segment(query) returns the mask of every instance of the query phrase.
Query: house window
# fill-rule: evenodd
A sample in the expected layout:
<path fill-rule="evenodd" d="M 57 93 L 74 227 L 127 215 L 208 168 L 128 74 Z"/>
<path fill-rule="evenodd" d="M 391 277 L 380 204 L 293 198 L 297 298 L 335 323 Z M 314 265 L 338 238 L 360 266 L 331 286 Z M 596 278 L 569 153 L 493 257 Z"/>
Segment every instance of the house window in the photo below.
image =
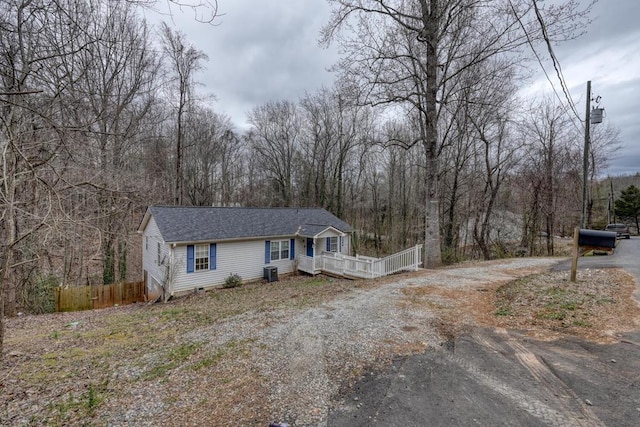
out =
<path fill-rule="evenodd" d="M 186 250 L 186 266 L 187 273 L 192 273 L 197 271 L 216 270 L 217 266 L 217 244 L 215 243 L 207 244 L 187 245 Z"/>
<path fill-rule="evenodd" d="M 195 271 L 209 270 L 209 258 L 210 254 L 209 252 L 210 248 L 209 244 L 200 244 L 195 246 Z"/>
<path fill-rule="evenodd" d="M 282 241 L 272 241 L 270 250 L 271 256 L 271 261 L 282 260 L 289 259 L 289 240 L 284 240 Z"/>
<path fill-rule="evenodd" d="M 338 237 L 330 237 L 329 250 L 331 252 L 338 252 Z"/>

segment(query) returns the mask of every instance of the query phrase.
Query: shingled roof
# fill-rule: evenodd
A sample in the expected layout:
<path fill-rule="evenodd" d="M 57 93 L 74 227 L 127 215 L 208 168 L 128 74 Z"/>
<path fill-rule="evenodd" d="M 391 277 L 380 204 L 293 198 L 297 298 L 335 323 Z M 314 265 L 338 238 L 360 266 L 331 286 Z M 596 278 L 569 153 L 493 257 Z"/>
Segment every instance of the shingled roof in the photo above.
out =
<path fill-rule="evenodd" d="M 328 227 L 332 227 L 344 233 L 353 231 L 352 227 L 324 209 L 318 208 L 249 208 L 227 207 L 152 206 L 148 209 L 138 231 L 143 231 L 152 215 L 166 243 L 192 242 L 275 237 L 300 235 L 307 236 L 314 236 Z"/>

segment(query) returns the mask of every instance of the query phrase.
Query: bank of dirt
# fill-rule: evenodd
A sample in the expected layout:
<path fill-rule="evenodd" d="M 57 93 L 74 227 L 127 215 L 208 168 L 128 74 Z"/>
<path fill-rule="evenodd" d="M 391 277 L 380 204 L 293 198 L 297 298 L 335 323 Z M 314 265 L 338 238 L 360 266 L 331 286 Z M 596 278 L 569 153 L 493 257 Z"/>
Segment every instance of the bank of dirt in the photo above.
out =
<path fill-rule="evenodd" d="M 363 374 L 391 362 L 396 356 L 418 353 L 445 343 L 453 336 L 475 325 L 518 329 L 539 338 L 552 339 L 568 333 L 600 341 L 615 340 L 619 333 L 638 327 L 639 309 L 630 297 L 635 285 L 632 278 L 622 271 L 606 270 L 579 271 L 576 285 L 567 282 L 565 273 L 546 273 L 557 260 L 548 258 L 527 258 L 479 263 L 399 275 L 375 281 L 350 281 L 321 277 L 293 276 L 274 284 L 258 284 L 194 295 L 164 304 L 132 306 L 86 312 L 23 317 L 7 320 L 5 351 L 0 372 L 0 425 L 98 424 L 103 425 L 267 425 L 272 421 L 287 422 L 293 425 L 321 425 L 338 395 Z"/>

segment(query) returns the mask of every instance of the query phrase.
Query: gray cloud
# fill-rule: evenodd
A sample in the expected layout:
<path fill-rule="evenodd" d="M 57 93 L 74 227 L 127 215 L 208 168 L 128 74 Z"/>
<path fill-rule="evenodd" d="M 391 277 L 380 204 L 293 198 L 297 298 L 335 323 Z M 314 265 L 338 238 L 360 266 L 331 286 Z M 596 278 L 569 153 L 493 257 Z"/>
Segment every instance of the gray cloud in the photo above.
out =
<path fill-rule="evenodd" d="M 322 85 L 331 86 L 334 76 L 325 70 L 338 60 L 337 48 L 325 50 L 317 45 L 320 27 L 329 19 L 329 7 L 325 0 L 220 0 L 220 7 L 225 14 L 217 27 L 194 23 L 190 13 L 174 13 L 175 26 L 187 34 L 189 39 L 197 48 L 206 52 L 210 59 L 200 77 L 207 91 L 215 94 L 217 99 L 213 106 L 216 111 L 228 114 L 239 128 L 246 127 L 246 113 L 256 106 L 271 100 L 283 99 L 296 100 L 307 91 L 313 91 Z M 580 114 L 584 114 L 586 80 L 592 80 L 595 94 L 602 96 L 602 105 L 606 108 L 608 120 L 620 129 L 623 148 L 606 173 L 634 173 L 640 171 L 640 127 L 636 118 L 640 107 L 640 81 L 637 74 L 640 69 L 640 29 L 636 23 L 640 12 L 640 3 L 636 0 L 600 1 L 593 8 L 594 20 L 583 37 L 558 45 L 555 49 Z M 546 66 L 554 79 L 553 69 L 547 61 Z"/>
<path fill-rule="evenodd" d="M 187 34 L 189 39 L 197 48 L 206 52 L 209 56 L 208 69 L 199 76 L 207 90 L 215 94 L 217 99 L 214 108 L 231 116 L 236 126 L 243 127 L 246 120 L 246 113 L 252 108 L 269 100 L 285 99 L 296 100 L 304 95 L 304 91 L 312 91 L 323 85 L 331 86 L 334 76 L 326 70 L 337 60 L 336 49 L 321 49 L 317 42 L 320 29 L 329 18 L 329 9 L 325 0 L 302 1 L 263 0 L 259 2 L 248 0 L 220 1 L 224 13 L 219 26 L 214 27 L 192 23 L 188 15 L 175 17 L 176 27 Z"/>
<path fill-rule="evenodd" d="M 587 81 L 592 80 L 592 96 L 602 96 L 601 107 L 605 108 L 606 116 L 605 120 L 620 129 L 620 139 L 623 145 L 611 160 L 609 168 L 603 173 L 613 175 L 640 173 L 640 125 L 637 118 L 640 110 L 640 38 L 640 28 L 637 23 L 640 12 L 640 3 L 635 0 L 618 0 L 614 2 L 601 0 L 595 5 L 592 15 L 594 19 L 584 35 L 577 39 L 557 45 L 554 49 L 561 64 L 578 112 L 584 119 Z M 547 69 L 552 75 L 556 88 L 560 91 L 560 87 L 550 64 L 546 63 Z"/>

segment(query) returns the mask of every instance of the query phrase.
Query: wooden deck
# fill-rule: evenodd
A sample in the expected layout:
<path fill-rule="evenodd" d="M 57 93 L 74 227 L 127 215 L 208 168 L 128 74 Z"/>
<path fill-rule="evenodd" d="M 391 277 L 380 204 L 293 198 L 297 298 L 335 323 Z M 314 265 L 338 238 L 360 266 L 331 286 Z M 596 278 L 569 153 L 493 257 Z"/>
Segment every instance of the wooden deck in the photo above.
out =
<path fill-rule="evenodd" d="M 298 259 L 298 270 L 314 275 L 321 273 L 343 277 L 352 278 L 374 278 L 381 277 L 403 271 L 416 271 L 422 263 L 421 257 L 423 245 L 417 245 L 413 247 L 384 258 L 376 258 L 361 256 L 352 257 L 337 253 L 325 252 L 318 256 L 314 257 L 300 256 Z"/>

